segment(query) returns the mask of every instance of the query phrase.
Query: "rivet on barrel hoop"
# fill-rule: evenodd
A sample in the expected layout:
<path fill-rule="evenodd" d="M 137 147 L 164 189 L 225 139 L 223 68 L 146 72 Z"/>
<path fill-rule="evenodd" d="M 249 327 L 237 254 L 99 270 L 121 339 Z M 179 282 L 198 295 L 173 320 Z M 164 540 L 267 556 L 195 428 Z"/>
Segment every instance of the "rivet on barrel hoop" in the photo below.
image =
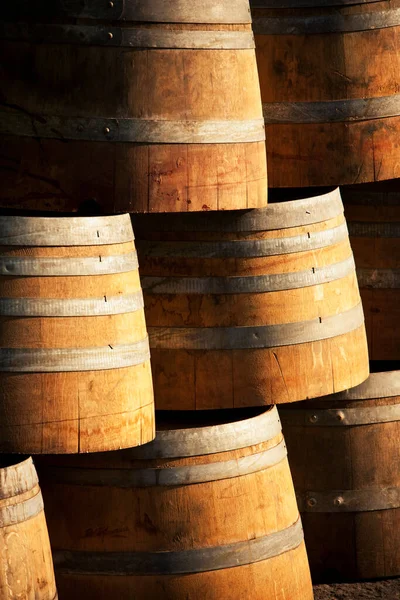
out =
<path fill-rule="evenodd" d="M 334 501 L 335 506 L 342 506 L 345 502 L 344 498 L 341 496 L 339 496 L 335 498 Z"/>

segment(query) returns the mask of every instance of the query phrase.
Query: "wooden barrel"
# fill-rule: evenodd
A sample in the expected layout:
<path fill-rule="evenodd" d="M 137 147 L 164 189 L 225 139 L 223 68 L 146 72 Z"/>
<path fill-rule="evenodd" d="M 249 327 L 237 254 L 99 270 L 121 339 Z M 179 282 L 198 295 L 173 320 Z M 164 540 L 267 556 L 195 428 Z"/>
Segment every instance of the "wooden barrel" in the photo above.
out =
<path fill-rule="evenodd" d="M 267 200 L 265 134 L 249 4 L 249 0 L 207 0 L 193 4 L 185 0 L 116 0 L 112 2 L 93 0 L 30 1 L 16 0 L 5 10 L 0 35 L 3 57 L 0 127 L 3 145 L 0 166 L 2 177 L 1 206 L 45 210 L 75 210 L 88 203 L 108 212 L 172 212 L 252 208 L 266 206 Z"/>
<path fill-rule="evenodd" d="M 134 218 L 151 351 L 156 407 L 160 409 L 212 409 L 275 404 L 302 400 L 346 389 L 364 381 L 369 373 L 363 314 L 340 195 L 337 189 L 323 196 L 269 205 L 266 209 L 201 215 L 143 215 Z"/>
<path fill-rule="evenodd" d="M 223 600 L 241 600 L 252 597 L 256 600 L 280 600 L 284 597 L 293 600 L 311 600 L 313 596 L 303 536 L 277 410 L 273 407 L 266 409 L 196 413 L 158 413 L 156 441 L 139 449 L 99 455 L 72 457 L 41 457 L 40 467 L 58 585 L 63 599 L 108 600 L 112 594 L 122 600 L 158 598 Z"/>
<path fill-rule="evenodd" d="M 320 581 L 398 576 L 400 572 L 400 390 L 400 370 L 383 372 L 373 372 L 365 383 L 344 393 L 322 398 L 315 402 L 296 405 L 296 410 L 284 406 L 280 411 L 295 488 L 302 517 L 313 579 Z M 378 361 L 374 368 L 382 369 L 386 363 Z M 399 361 L 386 367 L 400 369 Z"/>
<path fill-rule="evenodd" d="M 400 38 L 400 1 L 346 0 L 251 0 L 264 117 L 266 124 L 267 150 L 271 187 L 297 187 L 354 184 L 400 177 L 400 98 L 398 82 L 400 67 L 400 56 L 398 49 Z"/>
<path fill-rule="evenodd" d="M 0 596 L 2 600 L 56 600 L 58 596 L 55 583 L 51 550 L 44 512 L 42 495 L 38 483 L 36 471 L 31 459 L 15 458 L 5 455 L 0 455 Z"/>
<path fill-rule="evenodd" d="M 0 452 L 59 453 L 92 452 L 124 448 L 146 443 L 154 438 L 154 406 L 148 341 L 133 233 L 129 215 L 108 217 L 82 218 L 22 217 L 0 217 Z"/>
<path fill-rule="evenodd" d="M 370 356 L 372 360 L 400 360 L 400 190 L 400 181 L 395 181 L 342 188 L 351 243 L 354 253 L 360 290 L 364 308 Z"/>

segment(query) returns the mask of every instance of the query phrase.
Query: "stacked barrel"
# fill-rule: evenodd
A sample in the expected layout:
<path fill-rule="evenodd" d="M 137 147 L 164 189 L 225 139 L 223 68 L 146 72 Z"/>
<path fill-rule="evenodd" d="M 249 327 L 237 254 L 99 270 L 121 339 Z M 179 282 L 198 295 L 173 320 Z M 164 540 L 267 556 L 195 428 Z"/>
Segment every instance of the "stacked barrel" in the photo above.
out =
<path fill-rule="evenodd" d="M 251 0 L 264 117 L 266 125 L 270 183 L 274 190 L 269 197 L 286 201 L 326 192 L 326 186 L 341 186 L 365 317 L 372 374 L 367 381 L 346 392 L 324 395 L 313 401 L 282 408 L 281 414 L 298 501 L 303 520 L 312 574 L 315 581 L 354 580 L 400 575 L 399 468 L 400 448 L 398 437 L 400 374 L 399 277 L 400 255 L 400 185 L 398 132 L 400 111 L 398 89 L 400 20 L 399 3 L 365 0 Z"/>
<path fill-rule="evenodd" d="M 0 197 L 0 453 L 34 454 L 44 495 L 52 555 L 49 550 L 40 491 L 31 459 L 5 459 L 0 496 L 7 500 L 3 515 L 13 514 L 14 496 L 8 492 L 8 478 L 30 507 L 19 511 L 30 523 L 24 541 L 39 527 L 32 519 L 40 514 L 42 533 L 25 547 L 31 553 L 43 545 L 43 565 L 28 560 L 31 577 L 14 576 L 39 600 L 56 598 L 52 562 L 61 599 L 107 600 L 112 593 L 122 600 L 203 600 L 312 600 L 313 592 L 299 508 L 303 514 L 312 567 L 321 559 L 333 522 L 320 508 L 358 506 L 366 522 L 351 521 L 362 539 L 368 527 L 379 527 L 368 511 L 384 511 L 385 527 L 396 517 L 397 472 L 390 458 L 371 484 L 369 468 L 353 459 L 347 472 L 338 465 L 337 484 L 313 479 L 327 468 L 332 441 L 324 428 L 348 441 L 347 427 L 373 425 L 377 443 L 384 440 L 382 422 L 391 435 L 398 393 L 395 373 L 384 374 L 385 384 L 369 379 L 368 348 L 360 290 L 367 310 L 367 324 L 381 333 L 385 302 L 397 305 L 387 294 L 376 319 L 380 287 L 367 305 L 370 282 L 396 282 L 395 250 L 387 264 L 385 243 L 369 255 L 364 245 L 369 229 L 355 207 L 349 220 L 356 253 L 355 262 L 338 185 L 396 176 L 396 118 L 390 115 L 396 99 L 394 86 L 374 81 L 368 92 L 384 89 L 386 103 L 356 100 L 367 84 L 348 85 L 362 58 L 346 72 L 337 64 L 339 85 L 327 92 L 332 79 L 311 64 L 308 76 L 300 52 L 310 53 L 310 61 L 331 58 L 320 50 L 333 23 L 335 44 L 344 46 L 338 62 L 359 45 L 360 24 L 367 22 L 368 36 L 383 15 L 368 3 L 330 9 L 271 0 L 254 2 L 255 46 L 249 0 L 152 0 L 74 1 L 17 0 L 6 8 L 0 35 L 5 60 L 0 114 L 2 187 Z M 0 565 L 0 582 L 7 600 L 16 597 L 6 566 Z M 297 495 L 297 503 L 277 406 L 292 404 L 282 409 Z M 385 324 L 385 359 L 396 343 Z M 266 149 L 273 188 L 268 206 Z M 15 548 L 10 541 L 4 565 L 13 564 Z M 376 45 L 395 46 L 393 38 L 381 39 L 378 27 Z M 31 483 L 24 487 L 10 470 L 14 468 Z M 316 485 L 300 487 L 304 471 Z M 312 76 L 321 80 L 314 90 L 304 82 Z M 386 131 L 394 152 L 381 147 Z M 353 445 L 356 456 L 364 441 L 362 434 Z M 391 209 L 380 214 L 379 226 L 392 215 Z M 331 551 L 326 560 L 329 569 L 336 569 Z M 320 446 L 315 462 L 304 462 Z M 370 336 L 370 350 L 382 344 Z M 33 494 L 37 512 L 29 512 Z"/>
<path fill-rule="evenodd" d="M 129 215 L 106 217 L 38 217 L 8 216 L 0 218 L 0 390 L 0 473 L 0 521 L 1 551 L 0 586 L 1 598 L 52 600 L 56 597 L 52 560 L 43 509 L 42 496 L 32 458 L 19 458 L 17 454 L 74 454 L 110 450 L 141 445 L 154 439 L 154 407 L 149 348 L 133 233 Z"/>
<path fill-rule="evenodd" d="M 336 316 L 327 310 L 326 323 L 307 313 L 309 331 L 304 337 L 289 315 L 271 317 L 269 327 L 261 321 L 268 307 L 255 298 L 259 291 L 266 302 L 271 278 L 283 292 L 280 270 L 267 272 L 280 244 L 273 231 L 284 222 L 278 214 L 275 226 L 262 223 L 249 228 L 249 242 L 244 244 L 242 268 L 233 253 L 226 276 L 232 289 L 215 291 L 204 278 L 203 291 L 214 325 L 194 347 L 196 367 L 187 384 L 184 375 L 191 352 L 190 332 L 183 348 L 173 319 L 164 335 L 156 328 L 148 280 L 156 276 L 146 248 L 146 231 L 158 233 L 156 214 L 140 225 L 142 284 L 138 280 L 138 265 L 129 216 L 66 216 L 66 210 L 90 215 L 120 212 L 154 213 L 263 209 L 267 202 L 265 134 L 248 0 L 190 5 L 186 2 L 56 2 L 53 6 L 39 0 L 28 5 L 18 1 L 7 9 L 1 33 L 5 65 L 3 74 L 4 92 L 0 118 L 4 180 L 1 193 L 3 220 L 1 363 L 2 368 L 0 450 L 36 454 L 43 489 L 58 589 L 62 598 L 157 598 L 272 598 L 312 599 L 312 588 L 302 529 L 278 414 L 264 385 L 261 369 L 273 359 L 272 347 L 301 341 L 309 358 L 314 339 L 333 341 Z M 332 275 L 329 255 L 314 278 L 309 264 L 293 273 L 294 289 L 308 277 L 317 281 L 345 276 L 354 287 L 354 269 L 336 201 L 332 225 L 343 244 L 341 263 Z M 218 215 L 210 212 L 209 229 L 216 243 L 191 239 L 198 249 L 183 266 L 194 275 L 210 245 L 216 248 L 217 261 L 210 255 L 209 275 L 217 289 L 225 260 Z M 153 374 L 157 387 L 157 436 L 154 443 L 152 383 L 141 285 L 146 285 L 145 312 L 152 325 Z M 353 294 L 344 310 L 356 311 L 356 327 L 339 324 L 342 336 L 354 335 L 364 343 L 358 294 Z M 165 292 L 179 310 L 203 297 L 183 287 Z M 253 365 L 254 375 L 231 383 L 233 354 Z M 169 263 L 161 230 L 159 263 L 172 278 L 180 252 Z M 262 276 L 237 281 L 249 259 Z M 300 235 L 296 247 L 301 251 L 306 241 L 299 215 L 290 226 Z M 37 577 L 27 592 L 39 597 L 42 571 L 31 569 Z M 21 211 L 63 211 L 63 216 L 22 216 Z M 175 345 L 177 351 L 157 351 L 157 337 Z M 278 356 L 271 385 L 282 387 Z M 255 316 L 242 314 L 247 300 L 254 303 Z M 171 234 L 180 237 L 179 221 L 171 217 Z M 227 253 L 242 234 L 233 227 Z M 366 377 L 364 364 L 346 383 Z M 192 318 L 200 329 L 206 308 Z M 228 292 L 232 307 L 217 309 Z M 218 358 L 221 383 L 214 374 L 213 359 Z M 53 600 L 55 592 L 54 586 L 42 600 Z M 322 232 L 324 248 L 332 234 Z M 47 551 L 47 572 L 51 571 L 51 556 Z M 15 589 L 7 589 L 7 599 L 15 597 Z M 41 537 L 27 547 L 35 551 Z M 337 377 L 343 365 L 338 355 Z M 225 212 L 228 223 L 237 217 Z M 297 398 L 299 383 L 290 394 Z"/>

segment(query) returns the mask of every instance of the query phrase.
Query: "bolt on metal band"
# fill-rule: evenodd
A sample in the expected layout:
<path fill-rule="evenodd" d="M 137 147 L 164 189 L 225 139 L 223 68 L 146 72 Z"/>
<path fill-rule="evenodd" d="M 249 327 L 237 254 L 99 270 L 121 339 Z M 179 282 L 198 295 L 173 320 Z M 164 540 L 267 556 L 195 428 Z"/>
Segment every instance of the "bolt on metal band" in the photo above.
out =
<path fill-rule="evenodd" d="M 252 31 L 202 31 L 197 29 L 189 30 L 176 30 L 172 31 L 152 28 L 120 27 L 113 25 L 89 25 L 51 24 L 7 23 L 3 21 L 0 25 L 0 39 L 10 41 L 20 41 L 32 43 L 62 44 L 88 46 L 123 47 L 133 49 L 160 49 L 173 50 L 188 49 L 211 50 L 246 50 L 256 48 Z"/>
<path fill-rule="evenodd" d="M 62 258 L 43 257 L 35 258 L 31 258 L 15 256 L 0 256 L 0 276 L 35 277 L 76 276 L 84 276 L 105 275 L 129 272 L 138 270 L 138 263 L 136 251 L 113 256 L 101 256 L 101 249 L 98 256 L 75 258 L 70 257 Z"/>
<path fill-rule="evenodd" d="M 2 108 L 0 112 L 0 133 L 4 135 L 11 135 L 52 139 L 61 139 L 81 141 L 102 141 L 134 143 L 169 144 L 204 144 L 227 143 L 248 143 L 265 141 L 265 126 L 263 118 L 250 120 L 200 121 L 188 120 L 184 121 L 141 119 L 136 118 L 124 119 L 68 117 L 49 115 L 41 115 L 40 119 L 35 116 Z"/>
<path fill-rule="evenodd" d="M 150 358 L 148 337 L 138 342 L 130 344 L 90 348 L 63 348 L 59 349 L 13 348 L 0 348 L 0 372 L 23 372 L 27 373 L 48 372 L 72 372 L 105 370 L 129 367 L 147 362 Z"/>
<path fill-rule="evenodd" d="M 310 491 L 302 493 L 296 495 L 300 512 L 328 513 L 343 512 L 364 512 L 386 510 L 400 508 L 400 487 L 382 487 L 380 488 L 368 488 L 357 490 Z"/>
<path fill-rule="evenodd" d="M 364 317 L 361 303 L 343 313 L 327 317 L 314 319 L 307 321 L 266 326 L 250 327 L 193 328 L 148 327 L 151 348 L 169 350 L 173 349 L 196 350 L 225 350 L 269 348 L 292 345 L 333 338 L 355 330 L 364 325 Z"/>
<path fill-rule="evenodd" d="M 188 242 L 167 242 L 137 241 L 137 252 L 144 257 L 177 258 L 255 258 L 288 254 L 322 248 L 334 245 L 348 239 L 348 234 L 346 222 L 336 227 L 322 231 L 310 232 L 295 236 L 281 237 L 258 240 L 225 241 L 211 242 L 204 241 Z"/>
<path fill-rule="evenodd" d="M 144 309 L 143 296 L 141 289 L 137 293 L 115 296 L 104 296 L 100 298 L 71 298 L 57 299 L 35 298 L 0 298 L 0 316 L 44 317 L 65 317 L 96 316 L 124 314 Z"/>
<path fill-rule="evenodd" d="M 318 267 L 295 273 L 268 275 L 249 277 L 215 277 L 209 278 L 171 277 L 143 277 L 141 281 L 143 289 L 147 295 L 168 294 L 196 294 L 200 295 L 219 294 L 243 294 L 264 293 L 303 288 L 328 283 L 345 277 L 355 272 L 355 267 L 353 255 L 344 261 L 325 267 Z"/>
<path fill-rule="evenodd" d="M 143 233 L 147 231 L 194 232 L 237 232 L 268 231 L 308 225 L 329 220 L 342 215 L 344 210 L 339 187 L 327 193 L 309 198 L 269 204 L 266 208 L 260 209 L 225 211 L 198 212 L 194 213 L 139 214 L 132 215 L 135 230 Z"/>
<path fill-rule="evenodd" d="M 36 246 L 45 247 L 54 246 L 58 247 L 65 246 L 96 246 L 126 243 L 134 240 L 134 236 L 130 218 L 128 214 L 103 217 L 42 217 L 0 216 L 0 246 Z"/>
<path fill-rule="evenodd" d="M 399 404 L 380 406 L 357 408 L 336 408 L 309 410 L 285 409 L 283 406 L 280 410 L 280 415 L 284 426 L 321 427 L 341 427 L 361 425 L 368 425 L 376 423 L 384 423 L 400 421 L 400 401 Z"/>

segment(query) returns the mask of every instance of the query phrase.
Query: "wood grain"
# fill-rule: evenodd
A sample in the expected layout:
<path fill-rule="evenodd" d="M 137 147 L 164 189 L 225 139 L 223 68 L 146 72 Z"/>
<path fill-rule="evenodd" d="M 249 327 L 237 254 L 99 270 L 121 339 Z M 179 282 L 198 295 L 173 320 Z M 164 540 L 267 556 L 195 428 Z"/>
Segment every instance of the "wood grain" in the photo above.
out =
<path fill-rule="evenodd" d="M 38 483 L 36 472 L 31 459 L 16 458 L 12 459 L 7 455 L 0 458 L 0 544 L 1 548 L 0 561 L 0 595 L 3 600 L 13 600 L 19 598 L 29 600 L 56 600 L 57 596 L 50 545 L 44 513 L 42 496 Z"/>
<path fill-rule="evenodd" d="M 65 6 L 63 12 L 36 16 L 29 25 L 15 26 L 27 9 L 23 6 L 15 9 L 1 35 L 6 67 L 3 74 L 4 92 L 0 122 L 2 145 L 0 167 L 4 184 L 0 199 L 0 206 L 17 209 L 76 211 L 88 207 L 99 212 L 180 212 L 264 207 L 267 202 L 265 135 L 255 54 L 247 0 L 237 1 L 228 11 L 225 0 L 189 10 L 186 1 L 174 7 L 167 3 L 159 3 L 149 8 L 128 1 L 122 13 L 115 2 L 114 14 L 95 22 L 95 16 L 104 13 L 105 6 Z M 133 9 L 146 16 L 147 22 L 127 22 L 121 28 L 115 19 L 128 17 Z M 90 15 L 87 21 L 67 17 L 78 10 Z M 196 23 L 196 15 L 203 14 L 204 18 Z"/>
<path fill-rule="evenodd" d="M 271 456 L 283 442 L 275 408 L 224 413 L 218 412 L 192 415 L 159 414 L 157 441 L 141 449 L 79 457 L 40 457 L 40 464 L 59 587 L 66 600 L 78 594 L 89 598 L 106 599 L 112 589 L 122 600 L 153 597 L 156 592 L 163 598 L 182 600 L 189 597 L 198 598 L 239 600 L 251 594 L 258 600 L 265 598 L 280 600 L 283 595 L 294 600 L 312 600 L 312 590 L 305 550 L 301 538 L 295 543 L 288 538 L 290 529 L 299 527 L 298 514 L 287 461 L 284 455 L 267 469 L 260 461 L 252 474 L 239 474 L 230 468 L 231 461 L 254 460 L 260 452 Z M 189 474 L 219 470 L 220 476 L 215 481 L 205 480 L 172 486 L 165 483 L 175 472 L 184 470 Z M 279 538 L 279 543 L 269 557 L 262 560 L 255 547 L 262 541 L 268 543 Z M 150 487 L 138 483 L 138 474 L 144 471 L 158 471 L 158 476 Z M 256 445 L 242 437 L 242 426 L 245 433 L 250 426 L 258 438 Z M 255 552 L 246 556 L 236 553 L 243 544 L 253 547 Z M 226 560 L 237 557 L 236 567 L 226 568 Z M 205 566 L 211 556 L 213 562 Z"/>
<path fill-rule="evenodd" d="M 370 358 L 374 360 L 400 360 L 400 280 L 399 276 L 400 256 L 400 189 L 397 182 L 389 182 L 384 185 L 373 184 L 357 187 L 344 188 L 345 209 L 348 220 L 350 239 L 359 273 L 360 291 L 364 307 Z"/>
<path fill-rule="evenodd" d="M 399 110 L 397 76 L 400 67 L 397 49 L 400 30 L 400 3 L 396 0 L 389 2 L 330 2 L 272 3 L 254 0 L 252 11 L 262 98 L 266 120 L 267 150 L 269 165 L 270 186 L 278 188 L 353 184 L 377 181 L 399 177 Z"/>
<path fill-rule="evenodd" d="M 400 458 L 398 440 L 400 426 L 399 395 L 400 371 L 371 373 L 370 380 L 349 392 L 321 398 L 315 402 L 297 404 L 293 415 L 290 407 L 283 407 L 280 412 L 288 448 L 290 464 L 302 514 L 312 573 L 315 581 L 383 578 L 398 575 L 400 571 L 400 539 L 398 533 L 400 520 L 400 480 L 398 466 Z M 345 418 L 327 421 L 325 417 L 319 418 L 322 413 L 341 415 Z M 358 422 L 346 422 L 348 412 L 359 414 Z"/>
<path fill-rule="evenodd" d="M 122 243 L 98 245 L 72 245 L 74 237 L 82 235 L 82 230 L 75 231 L 75 218 L 71 219 L 68 232 L 68 216 L 48 222 L 49 246 L 43 239 L 40 228 L 47 225 L 32 218 L 19 235 L 20 217 L 9 217 L 9 232 L 5 242 L 11 238 L 20 245 L 2 245 L 0 252 L 6 263 L 18 259 L 27 261 L 34 266 L 43 261 L 62 261 L 73 266 L 66 275 L 48 273 L 33 269 L 30 274 L 0 275 L 0 357 L 0 447 L 3 452 L 58 453 L 90 452 L 134 446 L 150 441 L 154 436 L 154 408 L 148 343 L 137 264 L 124 269 L 107 269 L 108 258 L 119 264 L 128 255 L 135 254 L 134 242 L 121 237 Z M 101 218 L 92 219 L 81 217 L 80 228 L 87 227 L 89 239 L 94 226 L 96 239 L 106 239 L 109 221 Z M 100 275 L 93 269 L 86 274 L 79 262 L 86 260 L 105 267 Z M 65 246 L 54 245 L 54 234 L 62 227 Z M 130 302 L 119 304 L 119 298 L 130 298 Z M 129 216 L 125 215 L 124 219 L 131 228 Z M 12 223 L 17 231 L 14 236 Z"/>
<path fill-rule="evenodd" d="M 203 216 L 198 230 L 190 215 L 168 216 L 161 225 L 157 215 L 149 215 L 134 219 L 144 292 L 146 318 L 149 330 L 157 409 L 179 410 L 225 408 L 297 401 L 338 391 L 361 383 L 369 375 L 364 326 L 359 308 L 360 298 L 349 244 L 339 194 L 335 195 L 329 194 L 336 207 L 336 213 L 323 221 L 316 212 L 305 210 L 305 201 L 270 205 L 267 209 L 250 211 L 245 214 L 226 213 L 228 225 L 220 227 L 221 218 L 211 213 Z M 268 228 L 269 210 L 276 227 L 280 218 L 284 224 L 287 211 L 295 227 Z M 332 269 L 330 276 L 321 280 L 321 269 Z M 341 237 L 333 238 L 330 233 L 340 228 Z"/>

